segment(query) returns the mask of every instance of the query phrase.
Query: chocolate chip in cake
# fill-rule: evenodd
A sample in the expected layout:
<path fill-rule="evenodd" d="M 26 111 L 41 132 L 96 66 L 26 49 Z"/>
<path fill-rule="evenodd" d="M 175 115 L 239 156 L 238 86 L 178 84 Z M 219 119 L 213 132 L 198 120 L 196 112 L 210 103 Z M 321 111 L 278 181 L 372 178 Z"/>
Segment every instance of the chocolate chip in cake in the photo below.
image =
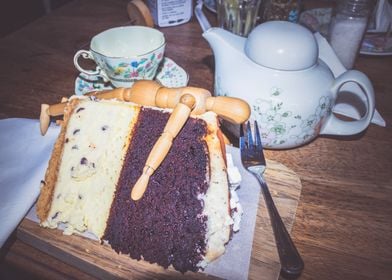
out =
<path fill-rule="evenodd" d="M 51 218 L 52 220 L 57 218 L 57 216 L 61 213 L 59 211 L 55 213 Z"/>
<path fill-rule="evenodd" d="M 80 132 L 80 129 L 76 129 L 73 131 L 73 135 L 75 135 Z"/>
<path fill-rule="evenodd" d="M 88 165 L 90 167 L 95 168 L 95 163 L 93 162 L 89 162 L 87 158 L 86 157 L 82 157 L 80 161 L 80 164 L 83 165 Z"/>
<path fill-rule="evenodd" d="M 66 138 L 65 141 L 65 143 L 68 143 L 69 142 L 69 138 Z"/>
<path fill-rule="evenodd" d="M 43 180 L 41 180 L 41 184 L 44 185 L 46 185 L 46 182 Z"/>
<path fill-rule="evenodd" d="M 73 145 L 71 149 L 74 150 L 78 150 L 79 149 L 78 145 Z"/>
<path fill-rule="evenodd" d="M 101 127 L 101 130 L 104 131 L 108 130 L 109 126 L 107 125 L 105 125 Z"/>
<path fill-rule="evenodd" d="M 77 164 L 71 167 L 71 177 L 76 180 L 79 181 L 85 180 L 87 178 L 94 175 L 97 172 L 96 165 L 94 162 L 89 161 L 86 157 L 82 157 Z"/>
<path fill-rule="evenodd" d="M 85 165 L 89 164 L 88 163 L 88 161 L 86 157 L 82 157 L 84 158 L 81 158 L 80 164 Z"/>
<path fill-rule="evenodd" d="M 56 198 L 59 199 L 61 198 L 62 194 L 61 193 L 57 195 Z"/>
<path fill-rule="evenodd" d="M 79 200 L 82 200 L 83 199 L 82 195 L 79 194 L 78 196 Z"/>
<path fill-rule="evenodd" d="M 76 113 L 80 113 L 79 112 L 86 109 L 83 107 L 81 107 L 77 109 L 76 112 Z"/>

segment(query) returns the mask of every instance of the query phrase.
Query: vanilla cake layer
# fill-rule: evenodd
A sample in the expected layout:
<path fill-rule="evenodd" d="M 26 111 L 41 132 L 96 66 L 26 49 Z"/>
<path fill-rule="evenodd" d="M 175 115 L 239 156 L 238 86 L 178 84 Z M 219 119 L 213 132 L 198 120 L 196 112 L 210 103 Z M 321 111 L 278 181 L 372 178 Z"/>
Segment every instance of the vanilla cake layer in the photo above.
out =
<path fill-rule="evenodd" d="M 93 102 L 87 99 L 79 102 L 73 110 L 67 125 L 67 129 L 64 136 L 64 144 L 51 206 L 46 219 L 41 224 L 55 229 L 60 221 L 66 224 L 65 234 L 71 234 L 76 231 L 80 232 L 89 231 L 101 238 L 106 227 L 106 222 L 114 196 L 115 189 L 123 163 L 134 123 L 137 119 L 140 107 L 127 103 L 108 101 Z"/>
<path fill-rule="evenodd" d="M 225 246 L 229 240 L 231 227 L 233 220 L 230 214 L 228 202 L 229 192 L 228 184 L 229 185 L 225 160 L 225 153 L 222 153 L 222 149 L 221 145 L 224 145 L 219 137 L 220 131 L 217 122 L 215 113 L 208 112 L 198 117 L 208 124 L 208 132 L 204 139 L 206 140 L 209 156 L 209 168 L 210 172 L 209 181 L 209 187 L 205 195 L 201 197 L 204 203 L 203 215 L 208 216 L 206 238 L 208 240 L 206 254 L 203 260 L 199 265 L 203 267 L 223 254 L 225 250 Z"/>

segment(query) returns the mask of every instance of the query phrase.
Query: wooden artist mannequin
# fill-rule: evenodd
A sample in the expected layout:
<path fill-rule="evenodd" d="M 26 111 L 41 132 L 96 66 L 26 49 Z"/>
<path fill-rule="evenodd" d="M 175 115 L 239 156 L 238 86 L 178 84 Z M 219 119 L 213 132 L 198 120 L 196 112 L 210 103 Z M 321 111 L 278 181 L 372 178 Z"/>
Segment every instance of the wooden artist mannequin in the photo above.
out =
<path fill-rule="evenodd" d="M 177 135 L 191 114 L 197 115 L 205 113 L 207 111 L 212 111 L 221 117 L 231 122 L 239 124 L 244 122 L 250 117 L 250 108 L 248 104 L 241 99 L 221 96 L 217 97 L 212 97 L 210 92 L 204 89 L 192 87 L 170 88 L 164 87 L 154 81 L 145 80 L 138 81 L 130 88 L 119 88 L 108 91 L 93 92 L 87 95 L 94 96 L 99 99 L 116 99 L 146 106 L 152 106 L 160 108 L 173 108 L 172 112 L 162 134 L 153 147 L 148 157 L 142 174 L 132 189 L 131 198 L 137 200 L 142 197 L 147 187 L 148 183 L 150 177 L 159 166 L 166 156 L 170 149 L 173 140 Z M 41 104 L 40 126 L 42 135 L 46 133 L 49 125 L 51 116 L 56 116 L 63 115 L 67 102 L 51 105 Z"/>

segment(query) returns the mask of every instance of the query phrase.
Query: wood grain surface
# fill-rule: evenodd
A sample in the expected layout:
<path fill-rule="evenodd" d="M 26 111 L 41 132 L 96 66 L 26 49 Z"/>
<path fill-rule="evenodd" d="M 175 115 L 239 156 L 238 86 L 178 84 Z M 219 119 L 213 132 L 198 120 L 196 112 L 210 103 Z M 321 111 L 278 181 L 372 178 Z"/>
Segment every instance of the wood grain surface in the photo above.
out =
<path fill-rule="evenodd" d="M 118 278 L 131 279 L 147 279 L 176 278 L 196 279 L 215 278 L 202 273 L 193 273 L 189 272 L 183 275 L 171 268 L 166 270 L 157 265 L 131 259 L 126 255 L 119 255 L 107 245 L 102 245 L 98 242 L 78 235 L 64 236 L 60 230 L 53 230 L 40 227 L 37 223 L 24 219 L 16 231 L 18 239 L 52 256 L 89 274 L 101 279 L 114 279 Z M 257 215 L 249 275 L 249 279 L 278 279 L 280 271 L 280 265 L 269 217 L 263 198 L 261 197 Z M 279 163 L 272 161 L 268 161 L 268 166 L 265 177 L 279 211 L 289 231 L 294 223 L 296 210 L 301 192 L 301 183 L 299 177 L 291 170 Z"/>
<path fill-rule="evenodd" d="M 305 262 L 305 269 L 300 279 L 390 279 L 392 274 L 392 101 L 392 56 L 377 57 L 360 55 L 356 61 L 355 68 L 365 73 L 373 83 L 376 97 L 376 107 L 386 121 L 387 127 L 372 125 L 361 134 L 351 137 L 320 137 L 305 146 L 296 149 L 266 152 L 267 158 L 280 162 L 295 172 L 301 178 L 302 190 L 292 236 Z M 78 73 L 72 63 L 73 56 L 78 49 L 86 49 L 92 36 L 108 28 L 126 24 L 128 20 L 125 7 L 128 1 L 114 0 L 75 0 L 46 16 L 5 37 L 0 39 L 0 118 L 20 117 L 38 118 L 41 103 L 57 103 L 62 96 L 70 96 L 74 91 L 74 81 Z M 161 28 L 167 38 L 166 55 L 171 58 L 189 73 L 191 85 L 213 90 L 214 61 L 211 49 L 201 35 L 202 31 L 194 17 L 191 22 L 174 27 Z M 89 275 L 17 240 L 3 250 L 5 256 L 1 264 L 5 271 L 14 268 L 32 278 L 34 274 L 40 278 L 90 279 Z M 328 5 L 331 1 L 317 1 L 303 0 L 304 8 Z M 208 17 L 212 20 L 216 15 L 206 11 Z M 254 259 L 252 268 L 262 265 Z"/>

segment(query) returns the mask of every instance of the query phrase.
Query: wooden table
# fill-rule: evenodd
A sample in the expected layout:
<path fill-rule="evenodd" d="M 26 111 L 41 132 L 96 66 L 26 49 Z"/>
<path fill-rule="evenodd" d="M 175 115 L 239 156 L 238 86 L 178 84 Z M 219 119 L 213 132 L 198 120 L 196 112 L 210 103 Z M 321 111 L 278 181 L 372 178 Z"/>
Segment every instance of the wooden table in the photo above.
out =
<path fill-rule="evenodd" d="M 392 57 L 381 57 L 359 56 L 355 67 L 369 76 L 375 88 L 377 108 L 388 124 L 386 128 L 373 125 L 359 135 L 346 138 L 320 137 L 308 145 L 292 150 L 266 152 L 268 158 L 278 161 L 295 171 L 302 180 L 302 192 L 292 236 L 306 264 L 301 279 L 389 279 L 392 275 L 392 129 L 390 125 L 392 121 Z M 38 118 L 40 105 L 43 101 L 56 104 L 61 97 L 72 94 L 77 73 L 72 62 L 73 55 L 79 48 L 86 48 L 91 37 L 107 28 L 124 24 L 128 21 L 125 9 L 126 1 L 82 0 L 72 2 L 49 15 L 39 19 L 20 30 L 0 39 L 0 118 L 20 117 Z M 190 74 L 189 85 L 213 89 L 213 56 L 208 44 L 201 36 L 201 30 L 194 18 L 191 23 L 169 28 L 162 28 L 167 40 L 166 55 L 173 59 Z M 18 270 L 19 274 L 50 278 L 67 278 L 90 279 L 90 276 L 39 251 L 13 238 L 2 252 L 1 271 Z"/>

